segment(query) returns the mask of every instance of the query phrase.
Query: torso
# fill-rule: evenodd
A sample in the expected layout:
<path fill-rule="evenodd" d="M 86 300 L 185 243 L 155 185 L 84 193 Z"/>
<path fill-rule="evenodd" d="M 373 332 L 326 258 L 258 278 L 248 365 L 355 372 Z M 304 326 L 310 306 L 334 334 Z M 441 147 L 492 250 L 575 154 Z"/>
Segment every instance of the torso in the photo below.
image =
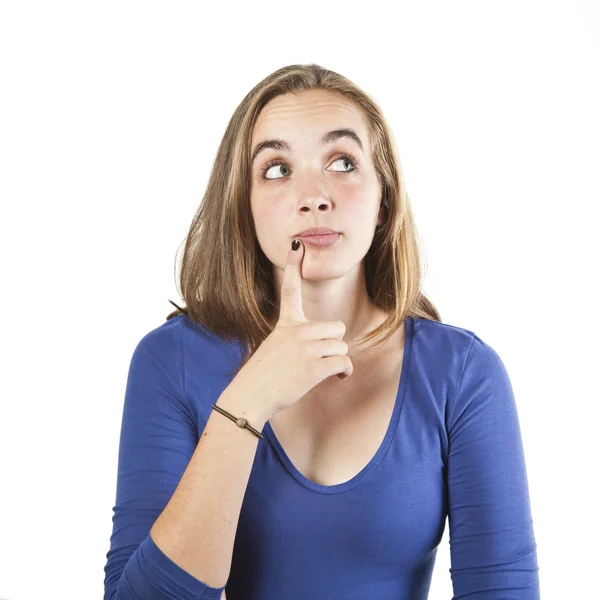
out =
<path fill-rule="evenodd" d="M 273 416 L 269 422 L 276 436 L 292 463 L 306 478 L 320 485 L 329 486 L 349 481 L 370 462 L 380 446 L 390 423 L 398 391 L 402 367 L 405 336 L 405 323 L 386 343 L 383 350 L 378 349 L 366 358 L 357 357 L 352 359 L 354 371 L 345 381 L 333 376 L 322 382 L 291 406 Z"/>

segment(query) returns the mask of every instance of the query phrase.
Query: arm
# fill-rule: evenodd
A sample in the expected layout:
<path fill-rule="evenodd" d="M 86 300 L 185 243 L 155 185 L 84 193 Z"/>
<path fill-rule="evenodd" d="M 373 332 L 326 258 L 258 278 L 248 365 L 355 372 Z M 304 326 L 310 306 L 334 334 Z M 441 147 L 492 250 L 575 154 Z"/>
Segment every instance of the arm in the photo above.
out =
<path fill-rule="evenodd" d="M 118 462 L 117 489 L 110 549 L 107 555 L 104 600 L 163 600 L 177 598 L 225 599 L 224 587 L 229 573 L 235 533 L 242 501 L 259 439 L 248 430 L 237 428 L 232 421 L 212 409 L 199 442 L 198 430 L 186 402 L 183 373 L 183 352 L 181 323 L 169 321 L 144 337 L 134 351 L 129 370 L 123 411 Z M 243 412 L 226 389 L 216 403 L 237 416 L 243 416 Z M 264 425 L 259 414 L 246 416 L 251 425 L 260 431 Z"/>
<path fill-rule="evenodd" d="M 447 478 L 451 556 L 451 575 L 454 593 L 453 600 L 464 598 L 471 600 L 495 600 L 508 597 L 521 600 L 539 600 L 540 596 L 536 550 L 524 454 L 516 404 L 508 374 L 498 354 L 475 334 L 469 349 L 455 398 L 450 398 L 447 416 L 448 447 Z"/>
<path fill-rule="evenodd" d="M 256 452 L 259 438 L 248 430 L 239 428 L 229 419 L 213 410 L 192 459 L 170 501 L 150 531 L 152 537 L 161 550 L 180 566 L 200 580 L 215 588 L 225 587 L 230 572 L 234 543 L 242 504 Z M 251 425 L 260 432 L 268 418 L 257 411 L 244 411 L 251 399 L 231 395 L 227 388 L 216 403 L 235 416 L 246 418 Z"/>

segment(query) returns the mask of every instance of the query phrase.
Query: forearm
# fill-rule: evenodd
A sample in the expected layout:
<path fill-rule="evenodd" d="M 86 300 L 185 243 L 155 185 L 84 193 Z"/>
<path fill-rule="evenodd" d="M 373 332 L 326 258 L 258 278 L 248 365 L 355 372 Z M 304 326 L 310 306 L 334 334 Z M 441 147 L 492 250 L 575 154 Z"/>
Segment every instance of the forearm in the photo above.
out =
<path fill-rule="evenodd" d="M 231 568 L 234 542 L 242 504 L 259 441 L 258 437 L 246 428 L 240 428 L 232 421 L 213 409 L 192 457 L 169 502 L 152 527 L 150 533 L 155 543 L 169 558 L 186 571 L 211 587 L 223 587 L 227 582 Z M 246 418 L 251 426 L 261 432 L 269 415 L 249 405 L 249 400 L 227 388 L 215 403 L 236 417 Z"/>

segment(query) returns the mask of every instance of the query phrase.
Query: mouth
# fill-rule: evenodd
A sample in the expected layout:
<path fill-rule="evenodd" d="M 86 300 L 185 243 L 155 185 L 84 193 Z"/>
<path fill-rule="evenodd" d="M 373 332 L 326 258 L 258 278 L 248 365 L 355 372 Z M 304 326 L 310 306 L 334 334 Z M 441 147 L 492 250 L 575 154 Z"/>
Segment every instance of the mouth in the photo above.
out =
<path fill-rule="evenodd" d="M 325 247 L 329 247 L 336 243 L 340 236 L 340 234 L 336 232 L 324 234 L 314 235 L 305 235 L 297 236 L 307 245 L 321 248 Z"/>
<path fill-rule="evenodd" d="M 310 227 L 296 234 L 295 237 L 310 236 L 315 236 L 322 235 L 340 233 L 335 230 L 331 228 L 324 226 L 318 226 L 314 227 Z"/>

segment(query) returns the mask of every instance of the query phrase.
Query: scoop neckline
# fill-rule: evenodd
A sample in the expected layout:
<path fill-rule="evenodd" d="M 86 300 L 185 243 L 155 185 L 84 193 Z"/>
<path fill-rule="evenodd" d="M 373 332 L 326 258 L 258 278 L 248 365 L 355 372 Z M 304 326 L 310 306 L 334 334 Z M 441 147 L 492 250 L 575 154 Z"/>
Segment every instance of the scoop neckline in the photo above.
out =
<path fill-rule="evenodd" d="M 381 444 L 371 459 L 357 474 L 347 481 L 329 486 L 316 483 L 303 475 L 295 466 L 283 448 L 269 422 L 265 423 L 263 430 L 264 438 L 270 443 L 283 465 L 291 476 L 304 487 L 321 494 L 335 494 L 347 491 L 358 485 L 376 469 L 383 459 L 397 431 L 397 426 L 407 387 L 407 382 L 411 356 L 414 333 L 414 317 L 407 317 L 405 321 L 405 336 L 402 365 L 399 384 L 393 409 L 389 424 Z"/>

